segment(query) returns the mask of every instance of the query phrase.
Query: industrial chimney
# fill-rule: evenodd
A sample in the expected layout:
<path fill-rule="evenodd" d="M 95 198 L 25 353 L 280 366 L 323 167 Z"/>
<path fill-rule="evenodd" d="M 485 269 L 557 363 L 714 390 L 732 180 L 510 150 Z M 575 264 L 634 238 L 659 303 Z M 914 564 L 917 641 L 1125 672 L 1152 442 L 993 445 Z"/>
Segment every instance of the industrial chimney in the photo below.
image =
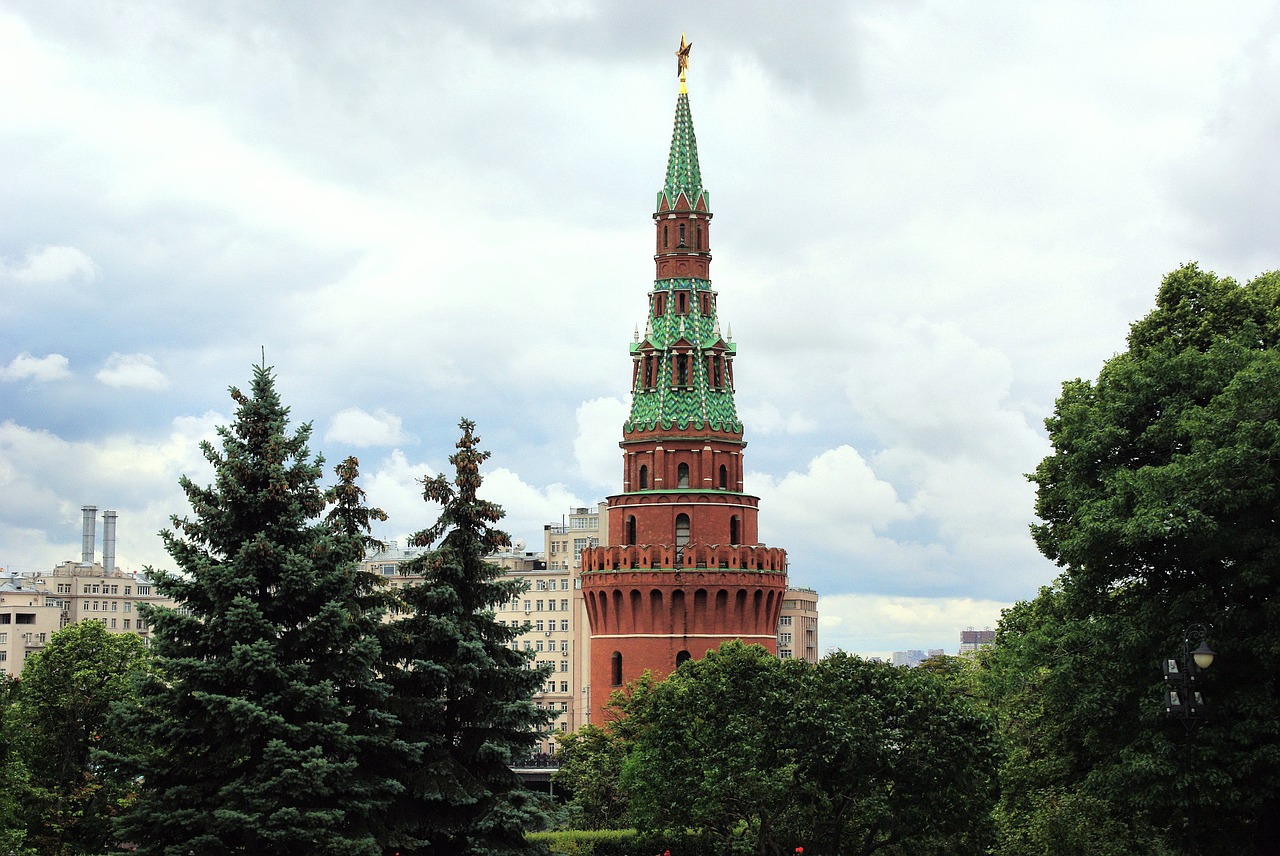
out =
<path fill-rule="evenodd" d="M 82 565 L 92 565 L 94 561 L 96 534 L 96 516 L 97 510 L 96 506 L 88 505 L 82 507 L 83 518 L 82 541 Z"/>
<path fill-rule="evenodd" d="M 116 530 L 117 512 L 107 509 L 103 514 L 104 531 L 103 540 L 103 569 L 105 575 L 109 575 L 114 571 L 115 565 Z"/>

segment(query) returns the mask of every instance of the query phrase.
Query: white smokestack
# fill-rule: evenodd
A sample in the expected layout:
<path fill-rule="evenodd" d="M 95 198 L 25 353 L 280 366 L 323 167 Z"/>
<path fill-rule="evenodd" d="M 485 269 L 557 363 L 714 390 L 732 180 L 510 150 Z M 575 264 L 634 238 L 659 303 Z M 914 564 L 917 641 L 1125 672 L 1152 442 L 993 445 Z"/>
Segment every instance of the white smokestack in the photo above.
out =
<path fill-rule="evenodd" d="M 117 512 L 107 509 L 103 514 L 104 529 L 103 544 L 103 565 L 104 573 L 109 574 L 114 570 L 115 564 L 116 530 Z"/>
<path fill-rule="evenodd" d="M 96 535 L 96 506 L 88 505 L 82 507 L 83 520 L 82 537 L 82 558 L 81 563 L 85 565 L 92 565 L 94 560 Z"/>

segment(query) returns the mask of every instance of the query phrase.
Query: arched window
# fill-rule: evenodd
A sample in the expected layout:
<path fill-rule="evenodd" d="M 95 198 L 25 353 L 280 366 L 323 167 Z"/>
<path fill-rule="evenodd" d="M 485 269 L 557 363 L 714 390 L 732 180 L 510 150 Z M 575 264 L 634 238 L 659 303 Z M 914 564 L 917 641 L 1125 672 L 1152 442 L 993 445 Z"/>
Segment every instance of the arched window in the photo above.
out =
<path fill-rule="evenodd" d="M 689 310 L 688 301 L 688 292 L 683 290 L 676 293 L 677 299 L 677 307 L 676 312 L 680 315 L 687 315 Z"/>
<path fill-rule="evenodd" d="M 733 515 L 730 520 L 730 544 L 735 546 L 739 544 L 741 540 L 740 523 L 739 516 Z"/>
<path fill-rule="evenodd" d="M 688 463 L 679 463 L 677 471 L 677 488 L 690 488 L 690 469 Z"/>
<path fill-rule="evenodd" d="M 664 249 L 669 248 L 669 229 L 668 225 L 664 224 L 663 227 L 663 239 L 662 244 Z"/>
<path fill-rule="evenodd" d="M 636 544 L 636 517 L 633 515 L 628 515 L 626 525 L 626 545 L 633 546 Z"/>
<path fill-rule="evenodd" d="M 686 514 L 682 513 L 677 515 L 675 528 L 676 532 L 676 538 L 677 558 L 682 557 L 684 548 L 690 542 L 690 517 Z"/>
<path fill-rule="evenodd" d="M 622 656 L 621 652 L 616 651 L 612 653 L 611 668 L 611 680 L 612 686 L 622 686 Z"/>
<path fill-rule="evenodd" d="M 689 371 L 689 358 L 687 354 L 678 354 L 676 358 L 676 383 L 680 386 L 686 386 L 690 384 Z"/>
<path fill-rule="evenodd" d="M 703 248 L 703 231 L 701 225 L 697 225 L 695 230 L 696 250 L 701 251 Z"/>
<path fill-rule="evenodd" d="M 683 222 L 678 225 L 678 247 L 687 247 L 686 232 L 686 226 Z"/>
<path fill-rule="evenodd" d="M 641 465 L 639 471 L 639 489 L 644 490 L 649 489 L 649 471 L 647 465 Z"/>
<path fill-rule="evenodd" d="M 728 473 L 727 466 L 722 464 L 719 468 L 719 485 L 720 489 L 725 490 L 728 488 Z"/>
<path fill-rule="evenodd" d="M 679 666 L 691 658 L 690 652 L 687 650 L 681 650 L 676 657 L 676 667 L 679 668 Z"/>

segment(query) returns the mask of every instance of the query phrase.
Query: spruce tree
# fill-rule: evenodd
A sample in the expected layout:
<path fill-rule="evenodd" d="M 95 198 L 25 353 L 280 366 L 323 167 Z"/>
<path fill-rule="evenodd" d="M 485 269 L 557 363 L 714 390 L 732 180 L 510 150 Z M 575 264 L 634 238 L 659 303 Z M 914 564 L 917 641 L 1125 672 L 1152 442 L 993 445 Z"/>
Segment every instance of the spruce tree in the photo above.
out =
<path fill-rule="evenodd" d="M 122 714 L 122 724 L 147 751 L 115 760 L 139 778 L 139 797 L 118 826 L 118 835 L 146 854 L 373 854 L 381 852 L 371 825 L 395 785 L 360 758 L 377 752 L 392 724 L 383 711 L 388 687 L 377 678 L 378 632 L 383 616 L 377 579 L 357 570 L 376 509 L 363 511 L 352 460 L 339 469 L 340 485 L 328 494 L 336 508 L 325 521 L 326 494 L 319 486 L 322 462 L 308 451 L 309 423 L 291 432 L 269 368 L 255 367 L 250 396 L 231 388 L 238 410 L 231 426 L 219 428 L 221 450 L 206 442 L 201 449 L 215 469 L 214 483 L 206 487 L 181 479 L 193 515 L 172 518 L 172 529 L 160 534 L 181 573 L 158 574 L 157 589 L 177 601 L 177 608 L 151 611 L 157 676 L 141 684 L 139 705 Z"/>
<path fill-rule="evenodd" d="M 443 507 L 435 524 L 411 537 L 413 546 L 436 548 L 401 566 L 402 573 L 422 576 L 422 582 L 401 590 L 400 615 L 386 627 L 384 649 L 393 688 L 392 709 L 401 724 L 399 735 L 408 751 L 399 758 L 400 778 L 406 789 L 388 804 L 388 843 L 402 854 L 460 855 L 533 853 L 522 836 L 535 802 L 508 765 L 529 753 L 551 716 L 534 705 L 532 697 L 549 675 L 549 668 L 532 668 L 532 653 L 515 650 L 514 643 L 523 628 L 504 625 L 495 619 L 495 606 L 511 601 L 526 589 L 525 582 L 508 577 L 484 557 L 510 544 L 508 535 L 492 526 L 504 515 L 499 505 L 478 498 L 481 465 L 490 454 L 479 450 L 473 422 L 462 420 L 452 480 L 443 475 L 423 480 L 423 499 Z"/>

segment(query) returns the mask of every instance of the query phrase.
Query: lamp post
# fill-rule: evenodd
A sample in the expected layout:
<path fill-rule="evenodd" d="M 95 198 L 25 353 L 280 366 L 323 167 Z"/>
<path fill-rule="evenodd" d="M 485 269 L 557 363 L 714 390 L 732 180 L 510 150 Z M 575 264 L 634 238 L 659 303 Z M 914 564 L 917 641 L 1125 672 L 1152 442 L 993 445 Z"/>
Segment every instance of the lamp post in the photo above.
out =
<path fill-rule="evenodd" d="M 1216 654 L 1207 643 L 1208 627 L 1196 623 L 1184 631 L 1182 658 L 1163 658 L 1162 669 L 1166 684 L 1165 695 L 1166 715 L 1180 721 L 1185 730 L 1189 755 L 1194 752 L 1192 736 L 1195 729 L 1204 719 L 1205 703 L 1197 682 L 1202 673 L 1211 667 Z M 1190 775 L 1186 783 L 1188 812 L 1188 853 L 1197 854 L 1195 823 L 1195 806 Z M 1197 648 L 1192 649 L 1193 642 L 1198 642 Z"/>

